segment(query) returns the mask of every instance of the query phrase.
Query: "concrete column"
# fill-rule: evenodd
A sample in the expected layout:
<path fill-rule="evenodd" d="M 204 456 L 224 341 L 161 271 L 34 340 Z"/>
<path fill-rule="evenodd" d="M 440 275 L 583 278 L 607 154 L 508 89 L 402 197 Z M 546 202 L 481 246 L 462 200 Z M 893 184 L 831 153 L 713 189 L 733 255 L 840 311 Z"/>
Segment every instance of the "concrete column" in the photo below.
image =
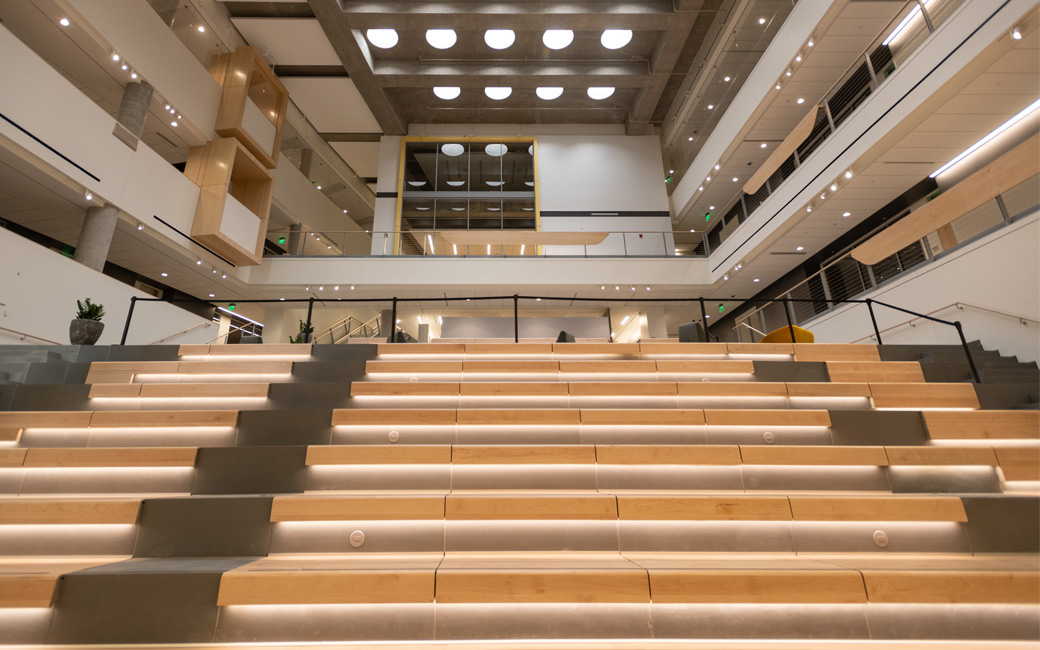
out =
<path fill-rule="evenodd" d="M 302 224 L 290 224 L 289 233 L 287 240 L 287 245 L 286 249 L 290 255 L 298 255 L 302 253 L 302 244 L 303 240 L 302 233 Z"/>
<path fill-rule="evenodd" d="M 117 117 L 117 123 L 113 132 L 123 142 L 135 150 L 143 130 L 153 93 L 153 88 L 147 83 L 143 81 L 128 83 L 124 90 Z"/>
<path fill-rule="evenodd" d="M 302 174 L 310 180 L 310 174 L 312 169 L 313 157 L 313 150 L 308 148 L 301 149 L 301 161 L 300 170 Z"/>
<path fill-rule="evenodd" d="M 96 271 L 102 271 L 109 251 L 111 242 L 118 219 L 119 210 L 113 206 L 107 204 L 101 207 L 95 206 L 88 209 L 77 243 L 73 259 Z"/>

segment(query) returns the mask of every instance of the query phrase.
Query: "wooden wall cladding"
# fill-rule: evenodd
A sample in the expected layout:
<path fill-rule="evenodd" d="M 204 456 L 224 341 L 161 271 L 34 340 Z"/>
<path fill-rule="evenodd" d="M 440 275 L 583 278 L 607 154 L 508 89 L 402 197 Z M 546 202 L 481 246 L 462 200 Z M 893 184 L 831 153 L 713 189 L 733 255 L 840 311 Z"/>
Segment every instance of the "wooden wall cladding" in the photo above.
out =
<path fill-rule="evenodd" d="M 267 169 L 274 169 L 277 165 L 289 94 L 254 46 L 239 47 L 235 52 L 213 56 L 209 67 L 210 73 L 223 89 L 214 130 L 221 136 L 237 138 Z M 271 143 L 259 143 L 246 129 L 243 124 L 246 117 L 247 103 L 250 99 L 274 128 L 274 137 Z"/>

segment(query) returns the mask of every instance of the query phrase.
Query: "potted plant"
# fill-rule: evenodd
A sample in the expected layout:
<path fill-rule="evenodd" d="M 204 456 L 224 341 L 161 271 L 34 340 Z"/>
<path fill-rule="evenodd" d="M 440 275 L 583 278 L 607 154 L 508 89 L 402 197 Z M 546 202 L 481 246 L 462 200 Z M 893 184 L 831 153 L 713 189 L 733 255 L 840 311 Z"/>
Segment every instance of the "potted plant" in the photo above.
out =
<path fill-rule="evenodd" d="M 76 318 L 71 321 L 69 333 L 71 343 L 75 345 L 94 345 L 100 337 L 105 326 L 101 321 L 104 315 L 103 305 L 92 303 L 88 297 L 84 302 L 77 300 L 77 311 Z"/>
<path fill-rule="evenodd" d="M 299 322 L 299 332 L 297 336 L 293 337 L 289 337 L 289 343 L 309 343 L 314 329 L 314 326 L 301 320 Z"/>

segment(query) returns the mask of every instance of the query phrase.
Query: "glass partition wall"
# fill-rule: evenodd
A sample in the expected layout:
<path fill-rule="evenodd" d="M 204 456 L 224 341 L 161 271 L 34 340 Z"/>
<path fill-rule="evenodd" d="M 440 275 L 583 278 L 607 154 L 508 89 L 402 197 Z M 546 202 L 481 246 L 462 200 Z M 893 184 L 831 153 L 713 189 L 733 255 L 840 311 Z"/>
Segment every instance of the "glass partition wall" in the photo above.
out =
<path fill-rule="evenodd" d="M 488 231 L 537 231 L 540 227 L 537 196 L 536 143 L 533 138 L 461 138 L 449 139 L 405 138 L 402 147 L 402 163 L 396 253 L 410 255 L 537 255 L 537 246 L 524 246 L 503 235 L 496 235 Z M 464 236 L 451 231 L 483 231 L 485 236 L 471 232 Z"/>

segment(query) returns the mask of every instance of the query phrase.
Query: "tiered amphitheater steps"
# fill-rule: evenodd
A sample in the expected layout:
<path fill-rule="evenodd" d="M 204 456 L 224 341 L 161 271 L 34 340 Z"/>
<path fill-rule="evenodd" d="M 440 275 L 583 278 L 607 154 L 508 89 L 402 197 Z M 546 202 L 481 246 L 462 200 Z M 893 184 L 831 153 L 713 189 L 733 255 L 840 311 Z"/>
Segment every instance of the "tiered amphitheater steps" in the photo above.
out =
<path fill-rule="evenodd" d="M 986 639 L 980 648 L 1039 638 L 1036 531 L 1014 518 L 1035 510 L 1036 500 L 1008 495 L 1040 482 L 1037 412 L 981 410 L 971 385 L 926 382 L 919 362 L 883 362 L 875 346 L 688 344 L 492 344 L 380 345 L 365 381 L 352 382 L 350 408 L 327 408 L 320 419 L 330 444 L 308 444 L 316 419 L 286 429 L 278 447 L 250 447 L 238 434 L 244 414 L 268 405 L 273 384 L 294 381 L 312 350 L 301 346 L 181 346 L 179 361 L 95 362 L 89 373 L 91 411 L 0 411 L 0 489 L 0 641 L 44 643 L 243 643 L 403 641 L 379 647 L 427 647 L 466 639 L 468 647 L 557 647 L 557 638 L 594 639 L 593 647 L 719 647 L 707 638 L 764 638 L 782 647 L 829 647 L 817 639 L 843 639 L 841 648 L 869 639 L 872 647 L 945 647 L 917 639 Z M 278 474 L 255 473 L 238 496 L 207 496 L 206 477 L 218 472 L 248 472 L 254 455 L 290 457 L 302 479 L 290 492 L 267 487 L 286 484 Z M 915 432 L 878 431 L 885 444 L 863 444 L 840 431 L 850 409 L 884 426 L 918 417 Z M 154 603 L 176 594 L 202 609 L 156 618 Z M 199 539 L 177 538 L 187 528 Z"/>

